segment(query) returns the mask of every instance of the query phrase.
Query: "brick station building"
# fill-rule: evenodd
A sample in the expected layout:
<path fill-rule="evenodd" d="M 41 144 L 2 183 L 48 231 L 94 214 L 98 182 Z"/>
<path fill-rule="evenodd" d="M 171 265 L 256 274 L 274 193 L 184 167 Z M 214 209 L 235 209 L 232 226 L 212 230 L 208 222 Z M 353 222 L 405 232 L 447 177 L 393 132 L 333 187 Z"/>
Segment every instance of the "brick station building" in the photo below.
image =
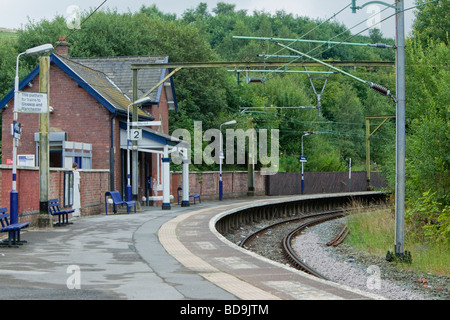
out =
<path fill-rule="evenodd" d="M 124 197 L 127 180 L 127 108 L 133 101 L 132 75 L 131 64 L 168 63 L 168 56 L 101 57 L 95 58 L 70 58 L 69 53 L 69 45 L 62 37 L 56 45 L 56 53 L 50 54 L 49 87 L 49 122 L 50 168 L 71 168 L 73 162 L 78 163 L 80 169 L 93 170 L 107 170 L 108 184 L 103 184 L 106 190 L 95 191 L 100 194 L 94 202 L 100 203 L 100 196 L 109 190 L 119 190 Z M 161 126 L 143 127 L 143 141 L 138 153 L 138 200 L 145 196 L 161 196 L 161 168 L 162 148 L 169 145 L 173 147 L 180 142 L 168 136 L 169 110 L 177 110 L 177 105 L 173 81 L 170 77 L 148 95 L 152 99 L 139 107 L 139 121 L 161 121 Z M 39 134 L 39 114 L 19 113 L 18 120 L 23 128 L 17 152 L 19 156 L 18 166 L 38 166 Z M 13 123 L 14 90 L 11 90 L 0 102 L 2 117 L 2 167 L 12 162 L 12 140 L 9 126 Z M 169 69 L 139 69 L 137 95 L 139 99 L 168 75 Z M 19 83 L 19 91 L 32 92 L 39 92 L 39 65 Z M 1 206 L 6 206 L 11 178 L 10 174 L 2 174 Z M 27 200 L 23 199 L 19 204 L 19 214 L 30 209 L 33 205 L 25 204 Z M 25 187 L 19 173 L 18 182 L 20 186 Z M 37 186 L 26 186 L 33 189 L 39 194 Z M 130 121 L 134 107 L 130 107 Z"/>

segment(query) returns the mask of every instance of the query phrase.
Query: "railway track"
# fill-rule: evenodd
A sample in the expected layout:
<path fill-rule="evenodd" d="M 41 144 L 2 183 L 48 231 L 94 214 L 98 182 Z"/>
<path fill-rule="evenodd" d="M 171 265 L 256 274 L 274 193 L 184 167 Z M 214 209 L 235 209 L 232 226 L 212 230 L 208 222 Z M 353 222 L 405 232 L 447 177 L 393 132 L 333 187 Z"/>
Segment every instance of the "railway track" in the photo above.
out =
<path fill-rule="evenodd" d="M 349 228 L 346 226 L 344 226 L 341 231 L 340 231 L 336 237 L 326 243 L 327 246 L 338 246 L 345 238 L 349 232 Z"/>
<path fill-rule="evenodd" d="M 285 258 L 289 261 L 291 265 L 299 269 L 319 278 L 329 280 L 329 279 L 311 267 L 300 258 L 302 257 L 298 257 L 292 248 L 291 243 L 294 238 L 306 228 L 322 222 L 342 217 L 351 209 L 340 209 L 338 210 L 328 211 L 306 215 L 287 220 L 277 222 L 262 228 L 244 238 L 239 244 L 239 246 L 246 248 L 250 247 L 250 243 L 254 241 L 259 241 L 267 233 L 282 226 L 295 224 L 294 229 L 288 232 L 287 235 L 282 238 L 281 243 L 282 253 Z"/>

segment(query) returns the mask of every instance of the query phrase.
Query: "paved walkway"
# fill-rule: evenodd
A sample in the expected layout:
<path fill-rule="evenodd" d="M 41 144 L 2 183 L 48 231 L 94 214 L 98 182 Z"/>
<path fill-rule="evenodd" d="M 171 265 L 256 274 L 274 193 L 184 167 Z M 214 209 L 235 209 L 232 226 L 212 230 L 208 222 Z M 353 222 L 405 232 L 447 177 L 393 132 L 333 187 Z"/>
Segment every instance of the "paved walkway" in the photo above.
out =
<path fill-rule="evenodd" d="M 198 209 L 198 205 L 184 208 L 174 205 L 170 211 L 164 211 L 159 208 L 144 208 L 146 211 L 129 214 L 104 215 L 74 219 L 73 225 L 45 230 L 37 230 L 27 229 L 22 232 L 22 239 L 29 242 L 18 248 L 0 248 L 0 299 L 149 299 L 168 300 L 191 299 L 205 300 L 209 299 L 232 300 L 236 297 L 206 280 L 195 272 L 187 269 L 166 252 L 159 242 L 157 232 L 162 224 L 181 214 Z M 202 203 L 202 207 L 215 206 L 216 202 Z M 77 290 L 78 279 L 82 280 Z"/>
<path fill-rule="evenodd" d="M 111 300 L 117 299 L 164 300 L 276 300 L 321 299 L 372 299 L 377 297 L 343 288 L 335 284 L 324 283 L 293 269 L 277 265 L 261 257 L 237 250 L 221 237 L 211 226 L 212 219 L 227 211 L 259 202 L 272 204 L 276 197 L 248 200 L 210 201 L 184 208 L 174 204 L 171 210 L 162 210 L 158 207 L 146 207 L 139 213 L 101 215 L 73 219 L 73 225 L 42 230 L 24 229 L 21 238 L 29 242 L 18 248 L 0 248 L 0 299 L 94 299 Z"/>

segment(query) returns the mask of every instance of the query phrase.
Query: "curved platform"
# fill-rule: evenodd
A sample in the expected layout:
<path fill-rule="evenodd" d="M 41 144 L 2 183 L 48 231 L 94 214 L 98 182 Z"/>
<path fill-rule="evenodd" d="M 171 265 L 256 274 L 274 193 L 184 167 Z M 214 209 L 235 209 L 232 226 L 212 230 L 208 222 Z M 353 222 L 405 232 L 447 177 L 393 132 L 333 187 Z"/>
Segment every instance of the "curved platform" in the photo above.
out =
<path fill-rule="evenodd" d="M 335 195 L 327 195 L 292 197 L 282 197 L 219 205 L 193 211 L 179 216 L 164 224 L 159 231 L 159 238 L 161 243 L 168 252 L 187 268 L 199 274 L 204 278 L 241 299 L 248 300 L 299 300 L 378 299 L 383 299 L 382 297 L 369 293 L 343 286 L 330 281 L 322 280 L 292 268 L 259 256 L 232 243 L 226 239 L 216 230 L 215 225 L 221 218 L 239 211 L 257 206 L 272 205 L 289 201 L 294 201 L 313 198 L 335 197 Z"/>
<path fill-rule="evenodd" d="M 22 239 L 29 241 L 19 248 L 0 248 L 0 299 L 29 299 L 52 300 L 95 299 L 110 300 L 114 299 L 167 300 L 239 300 L 354 299 L 379 299 L 380 297 L 348 288 L 326 281 L 317 279 L 304 273 L 266 259 L 238 247 L 225 239 L 214 228 L 215 222 L 236 211 L 263 207 L 268 204 L 277 206 L 287 202 L 294 203 L 313 197 L 320 198 L 324 204 L 326 195 L 313 196 L 283 197 L 266 197 L 241 200 L 209 201 L 187 207 L 175 206 L 169 211 L 154 207 L 145 208 L 139 213 L 106 215 L 77 218 L 69 226 L 44 230 L 28 228 L 22 235 Z"/>

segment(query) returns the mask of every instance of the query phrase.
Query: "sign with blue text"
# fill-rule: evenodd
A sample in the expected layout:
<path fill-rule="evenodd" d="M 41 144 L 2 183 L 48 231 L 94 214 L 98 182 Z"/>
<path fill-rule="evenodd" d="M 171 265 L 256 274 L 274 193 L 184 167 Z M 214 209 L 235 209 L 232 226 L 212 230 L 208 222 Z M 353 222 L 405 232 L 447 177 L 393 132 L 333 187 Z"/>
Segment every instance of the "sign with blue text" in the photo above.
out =
<path fill-rule="evenodd" d="M 300 156 L 299 158 L 299 162 L 307 162 L 307 157 L 305 156 Z"/>
<path fill-rule="evenodd" d="M 14 139 L 20 139 L 21 135 L 21 123 L 16 121 L 13 121 L 13 124 L 11 126 L 11 135 L 12 135 Z"/>

